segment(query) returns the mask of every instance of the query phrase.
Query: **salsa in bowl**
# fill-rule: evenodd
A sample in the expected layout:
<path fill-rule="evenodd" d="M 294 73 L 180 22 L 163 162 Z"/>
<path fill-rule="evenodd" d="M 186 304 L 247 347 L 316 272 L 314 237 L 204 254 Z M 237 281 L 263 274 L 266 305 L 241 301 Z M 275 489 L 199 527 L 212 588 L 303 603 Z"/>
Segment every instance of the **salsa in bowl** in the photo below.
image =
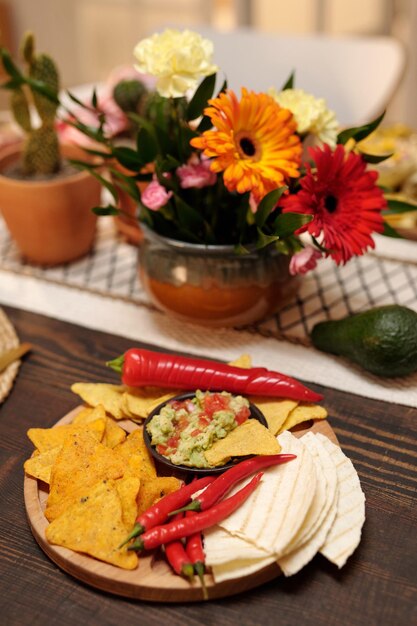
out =
<path fill-rule="evenodd" d="M 224 392 L 198 391 L 179 395 L 163 403 L 154 409 L 144 423 L 144 437 L 146 444 L 158 465 L 163 466 L 175 475 L 215 473 L 223 472 L 234 464 L 233 460 L 221 466 L 211 466 L 207 461 L 204 454 L 216 441 L 223 438 L 236 427 L 249 419 L 257 419 L 262 425 L 267 426 L 266 419 L 260 410 L 243 397 Z"/>

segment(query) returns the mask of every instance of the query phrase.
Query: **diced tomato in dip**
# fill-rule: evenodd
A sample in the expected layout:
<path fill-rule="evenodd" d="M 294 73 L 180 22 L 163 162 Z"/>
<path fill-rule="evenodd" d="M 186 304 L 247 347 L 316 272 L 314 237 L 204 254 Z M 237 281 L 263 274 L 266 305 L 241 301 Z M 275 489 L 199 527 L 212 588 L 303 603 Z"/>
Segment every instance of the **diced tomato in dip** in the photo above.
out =
<path fill-rule="evenodd" d="M 203 452 L 210 448 L 215 441 L 224 437 L 232 430 L 249 418 L 250 414 L 249 403 L 247 399 L 241 396 L 234 396 L 227 392 L 214 393 L 197 391 L 194 397 L 189 399 L 168 401 L 158 414 L 154 416 L 147 426 L 147 430 L 151 438 L 151 444 L 156 447 L 157 452 L 169 459 L 173 464 L 199 468 L 210 467 Z"/>

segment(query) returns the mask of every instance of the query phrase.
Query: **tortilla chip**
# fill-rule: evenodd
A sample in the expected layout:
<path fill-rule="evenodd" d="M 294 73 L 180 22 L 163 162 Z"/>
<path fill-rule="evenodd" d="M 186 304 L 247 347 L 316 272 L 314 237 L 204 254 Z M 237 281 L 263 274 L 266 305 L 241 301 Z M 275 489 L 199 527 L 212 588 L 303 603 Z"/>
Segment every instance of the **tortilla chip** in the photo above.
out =
<path fill-rule="evenodd" d="M 50 483 L 50 478 L 52 467 L 60 451 L 62 446 L 58 446 L 50 449 L 44 452 L 35 454 L 23 464 L 26 474 L 34 478 L 36 478 L 48 484 Z"/>
<path fill-rule="evenodd" d="M 325 408 L 319 405 L 307 403 L 299 403 L 289 414 L 287 418 L 280 428 L 280 433 L 290 429 L 297 425 L 306 421 L 317 419 L 325 419 L 328 414 Z"/>
<path fill-rule="evenodd" d="M 122 419 L 129 416 L 123 411 L 122 407 L 123 393 L 126 387 L 119 385 L 115 385 L 103 383 L 83 383 L 79 382 L 72 385 L 71 390 L 82 398 L 82 400 L 92 407 L 95 407 L 100 404 L 104 406 L 105 411 L 111 415 L 116 419 Z"/>
<path fill-rule="evenodd" d="M 106 417 L 106 426 L 103 437 L 102 443 L 108 447 L 113 448 L 123 442 L 126 438 L 126 432 L 110 417 Z"/>
<path fill-rule="evenodd" d="M 152 480 L 148 480 L 142 483 L 139 491 L 138 500 L 138 515 L 145 511 L 153 504 L 164 496 L 177 490 L 182 486 L 182 482 L 176 478 L 172 477 L 159 477 Z"/>
<path fill-rule="evenodd" d="M 249 401 L 259 408 L 267 420 L 269 430 L 271 431 L 273 435 L 277 435 L 281 430 L 282 426 L 288 417 L 291 411 L 297 407 L 298 403 L 297 401 L 282 399 L 283 400 L 262 396 L 253 396 L 248 398 Z"/>
<path fill-rule="evenodd" d="M 73 424 L 77 424 L 82 423 L 82 424 L 91 422 L 95 419 L 105 417 L 105 410 L 103 416 L 101 413 L 96 416 L 94 412 L 96 408 L 90 407 L 83 407 L 75 416 L 72 421 Z"/>
<path fill-rule="evenodd" d="M 141 483 L 154 479 L 157 475 L 153 460 L 146 446 L 144 441 L 142 428 L 138 428 L 127 436 L 124 441 L 113 448 L 114 451 L 122 461 L 125 466 L 129 466 L 131 470 L 135 468 L 135 466 L 138 471 L 137 477 L 140 478 Z M 139 458 L 139 462 L 131 461 L 135 457 Z M 128 472 L 132 475 L 133 472 Z"/>
<path fill-rule="evenodd" d="M 149 387 L 136 388 L 134 387 L 126 387 L 123 396 L 123 408 L 131 418 L 138 419 L 144 419 L 160 404 L 170 399 L 179 393 L 179 391 Z"/>
<path fill-rule="evenodd" d="M 105 428 L 105 419 L 97 419 L 88 424 L 77 424 L 59 425 L 48 429 L 36 428 L 32 428 L 27 431 L 28 437 L 40 452 L 44 452 L 53 448 L 63 445 L 66 439 L 70 434 L 82 432 L 86 432 L 93 436 L 96 441 L 101 441 Z"/>
<path fill-rule="evenodd" d="M 128 476 L 117 480 L 115 483 L 122 505 L 122 518 L 125 525 L 128 529 L 134 525 L 137 515 L 137 498 L 140 486 L 140 482 L 139 478 Z"/>
<path fill-rule="evenodd" d="M 245 369 L 250 369 L 252 366 L 252 360 L 251 356 L 247 354 L 243 354 L 236 359 L 230 362 L 229 361 L 229 365 L 236 367 L 239 367 Z"/>
<path fill-rule="evenodd" d="M 89 407 L 81 410 L 75 417 L 72 424 L 84 424 L 89 423 L 100 417 L 105 420 L 105 428 L 102 440 L 102 443 L 107 446 L 112 448 L 126 439 L 126 433 L 111 417 L 107 417 L 104 406 L 100 404 L 93 408 Z"/>
<path fill-rule="evenodd" d="M 138 559 L 135 553 L 127 551 L 126 547 L 121 548 L 117 547 L 126 539 L 127 529 L 122 518 L 122 505 L 114 480 L 102 480 L 97 483 L 81 491 L 77 499 L 56 519 L 46 528 L 46 537 L 49 542 L 92 556 L 98 559 L 125 569 L 131 570 L 136 568 L 138 564 Z"/>
<path fill-rule="evenodd" d="M 57 518 L 69 506 L 98 481 L 106 479 L 116 479 L 124 475 L 124 464 L 118 455 L 111 449 L 96 441 L 89 432 L 74 432 L 68 436 L 62 447 L 52 468 L 50 483 L 50 488 L 45 515 L 49 521 Z"/>
<path fill-rule="evenodd" d="M 281 448 L 273 434 L 264 426 L 258 421 L 254 419 L 249 419 L 244 422 L 228 433 L 226 437 L 215 442 L 212 447 L 205 451 L 205 456 L 208 462 L 212 466 L 222 465 L 231 458 L 253 454 L 258 455 L 267 455 L 278 454 Z"/>

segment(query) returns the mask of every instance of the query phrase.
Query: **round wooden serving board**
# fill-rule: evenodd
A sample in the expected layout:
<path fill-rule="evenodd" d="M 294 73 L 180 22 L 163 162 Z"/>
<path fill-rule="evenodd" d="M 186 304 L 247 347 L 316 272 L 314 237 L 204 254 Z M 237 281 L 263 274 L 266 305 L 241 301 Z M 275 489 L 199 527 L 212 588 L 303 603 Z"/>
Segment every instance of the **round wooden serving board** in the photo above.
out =
<path fill-rule="evenodd" d="M 46 484 L 25 475 L 24 484 L 24 495 L 26 511 L 33 535 L 44 552 L 64 571 L 87 584 L 104 591 L 131 598 L 159 602 L 186 602 L 203 600 L 202 590 L 198 579 L 192 584 L 172 572 L 162 555 L 158 553 L 154 555 L 139 557 L 139 567 L 135 570 L 125 570 L 62 547 L 49 544 L 45 537 L 45 529 L 49 525 L 44 513 L 48 493 Z M 273 579 L 281 574 L 279 567 L 274 563 L 249 576 L 216 584 L 209 573 L 205 577 L 209 600 L 243 592 Z M 337 439 L 327 420 L 318 420 L 308 427 L 292 432 L 299 437 L 309 431 L 322 433 L 337 444 Z M 78 407 L 58 421 L 56 425 L 71 423 L 74 417 L 83 407 Z M 118 423 L 128 432 L 138 427 L 132 421 L 124 420 Z"/>

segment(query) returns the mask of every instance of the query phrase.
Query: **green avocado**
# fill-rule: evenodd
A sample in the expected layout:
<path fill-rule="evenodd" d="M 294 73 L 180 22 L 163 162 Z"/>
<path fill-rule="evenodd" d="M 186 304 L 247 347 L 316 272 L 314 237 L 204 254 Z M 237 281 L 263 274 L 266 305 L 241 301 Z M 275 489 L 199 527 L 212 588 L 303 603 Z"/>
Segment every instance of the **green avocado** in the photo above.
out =
<path fill-rule="evenodd" d="M 417 313 L 409 308 L 398 305 L 389 305 L 373 308 L 361 313 L 338 320 L 321 322 L 314 326 L 311 334 L 311 338 L 314 346 L 323 351 L 343 356 L 358 364 L 368 371 L 379 376 L 390 377 L 405 376 L 417 370 Z"/>

